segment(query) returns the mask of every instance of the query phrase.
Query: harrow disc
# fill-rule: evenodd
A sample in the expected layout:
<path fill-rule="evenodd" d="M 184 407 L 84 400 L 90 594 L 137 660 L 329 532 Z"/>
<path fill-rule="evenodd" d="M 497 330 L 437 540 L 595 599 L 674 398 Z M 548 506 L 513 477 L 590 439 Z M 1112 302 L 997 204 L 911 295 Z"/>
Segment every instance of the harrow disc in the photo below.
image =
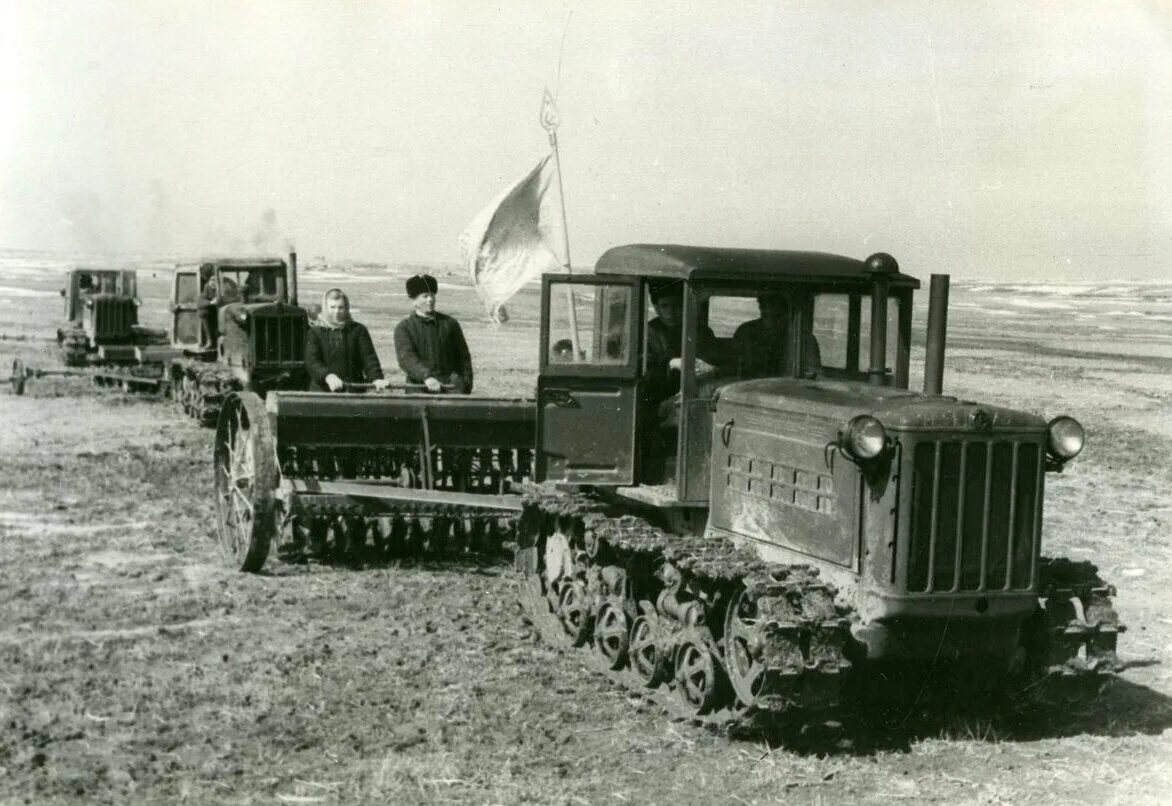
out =
<path fill-rule="evenodd" d="M 246 392 L 230 396 L 225 404 L 218 423 L 215 441 L 215 487 L 220 541 L 225 559 L 231 566 L 245 572 L 258 572 L 264 564 L 277 527 L 276 501 L 274 495 L 279 479 L 273 439 L 262 401 L 253 393 Z"/>

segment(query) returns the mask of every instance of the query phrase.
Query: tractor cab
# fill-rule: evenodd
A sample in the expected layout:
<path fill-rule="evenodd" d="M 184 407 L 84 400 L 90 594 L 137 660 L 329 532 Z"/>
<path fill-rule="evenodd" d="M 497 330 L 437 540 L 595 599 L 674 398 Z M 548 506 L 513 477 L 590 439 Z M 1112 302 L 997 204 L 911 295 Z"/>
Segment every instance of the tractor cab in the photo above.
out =
<path fill-rule="evenodd" d="M 171 334 L 172 346 L 183 351 L 189 358 L 220 364 L 226 384 L 264 392 L 272 388 L 301 388 L 305 385 L 304 344 L 309 315 L 296 302 L 296 255 L 291 253 L 289 263 L 279 258 L 228 258 L 208 260 L 196 267 L 177 269 L 173 282 L 171 308 L 173 314 Z M 171 374 L 178 377 L 181 368 L 175 365 Z"/>
<path fill-rule="evenodd" d="M 659 507 L 704 508 L 708 506 L 714 413 L 717 399 L 730 385 L 766 378 L 805 381 L 830 380 L 908 388 L 912 295 L 919 281 L 901 273 L 891 257 L 879 254 L 865 261 L 821 253 L 649 245 L 612 248 L 601 257 L 592 276 L 547 275 L 543 278 L 541 355 L 538 388 L 538 479 L 615 488 L 620 494 Z"/>
<path fill-rule="evenodd" d="M 197 267 L 181 267 L 174 275 L 171 300 L 172 320 L 172 345 L 194 351 L 213 351 L 223 330 L 221 320 L 239 311 L 229 306 L 250 306 L 288 302 L 287 265 L 282 259 L 240 259 L 233 258 L 207 261 Z"/>
<path fill-rule="evenodd" d="M 86 308 L 94 308 L 93 300 L 99 297 L 127 299 L 134 303 L 137 292 L 134 272 L 125 272 L 112 268 L 73 268 L 66 275 L 66 286 L 60 290 L 66 304 L 66 321 L 77 322 L 83 321 Z"/>

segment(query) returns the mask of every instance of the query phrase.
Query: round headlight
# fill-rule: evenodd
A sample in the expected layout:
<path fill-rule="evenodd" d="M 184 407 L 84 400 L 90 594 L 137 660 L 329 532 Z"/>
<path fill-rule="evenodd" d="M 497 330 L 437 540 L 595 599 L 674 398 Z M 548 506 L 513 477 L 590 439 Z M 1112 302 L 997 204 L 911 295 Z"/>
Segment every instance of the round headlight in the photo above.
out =
<path fill-rule="evenodd" d="M 874 417 L 867 415 L 861 415 L 851 419 L 846 432 L 846 448 L 851 455 L 859 459 L 867 460 L 877 457 L 885 450 L 887 443 L 887 435 L 884 426 Z"/>
<path fill-rule="evenodd" d="M 1064 461 L 1072 460 L 1080 453 L 1085 444 L 1085 431 L 1079 422 L 1069 416 L 1060 416 L 1050 422 L 1048 428 L 1048 447 L 1051 454 Z"/>

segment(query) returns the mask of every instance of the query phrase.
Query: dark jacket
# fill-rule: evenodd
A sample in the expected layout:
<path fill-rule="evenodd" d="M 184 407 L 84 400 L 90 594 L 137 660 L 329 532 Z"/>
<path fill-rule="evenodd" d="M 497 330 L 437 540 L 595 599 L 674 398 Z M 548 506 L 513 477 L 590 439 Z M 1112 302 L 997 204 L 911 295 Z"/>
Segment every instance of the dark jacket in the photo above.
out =
<path fill-rule="evenodd" d="M 305 352 L 305 362 L 312 389 L 328 391 L 324 378 L 331 373 L 337 375 L 343 382 L 350 383 L 370 382 L 384 377 L 380 363 L 367 328 L 358 322 L 350 321 L 340 328 L 329 328 L 311 323 L 306 331 Z"/>
<path fill-rule="evenodd" d="M 740 377 L 756 378 L 763 377 L 784 377 L 790 373 L 789 360 L 789 327 L 772 328 L 760 318 L 740 324 L 734 335 L 734 347 L 737 355 L 738 373 Z M 820 349 L 816 338 L 811 335 L 804 344 L 804 372 L 816 374 L 821 373 L 821 360 Z"/>
<path fill-rule="evenodd" d="M 395 329 L 394 340 L 399 366 L 406 374 L 408 383 L 421 384 L 430 376 L 443 383 L 455 385 L 458 391 L 466 394 L 471 392 L 473 387 L 473 371 L 470 353 L 459 323 L 450 316 L 436 312 L 430 320 L 413 313 L 400 322 Z"/>
<path fill-rule="evenodd" d="M 649 322 L 647 327 L 648 357 L 646 371 L 645 398 L 654 405 L 678 393 L 680 385 L 680 372 L 669 367 L 670 360 L 681 356 L 682 336 L 680 327 L 672 328 L 658 317 Z M 711 329 L 706 327 L 699 330 L 696 348 L 696 356 L 707 363 L 720 367 L 724 362 L 718 343 Z"/>

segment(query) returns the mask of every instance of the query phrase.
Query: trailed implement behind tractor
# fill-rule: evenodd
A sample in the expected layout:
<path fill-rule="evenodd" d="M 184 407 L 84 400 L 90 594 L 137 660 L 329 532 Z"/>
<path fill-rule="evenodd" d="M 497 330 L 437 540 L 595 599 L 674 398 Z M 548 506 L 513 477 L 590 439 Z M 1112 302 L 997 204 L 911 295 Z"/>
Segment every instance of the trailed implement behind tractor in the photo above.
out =
<path fill-rule="evenodd" d="M 196 268 L 176 270 L 171 295 L 171 345 L 178 355 L 169 362 L 166 372 L 172 397 L 183 412 L 205 425 L 214 424 L 226 395 L 244 389 L 263 395 L 274 389 L 304 389 L 308 380 L 304 366 L 304 342 L 308 319 L 307 311 L 297 305 L 296 254 L 291 254 L 288 263 L 280 259 L 250 259 L 230 258 L 207 260 Z"/>
<path fill-rule="evenodd" d="M 216 464 L 222 537 L 239 568 L 256 570 L 275 533 L 297 544 L 323 531 L 373 544 L 376 523 L 441 519 L 445 537 L 454 523 L 485 518 L 511 530 L 529 615 L 549 639 L 590 648 L 591 658 L 618 680 L 643 688 L 694 718 L 720 721 L 747 710 L 789 715 L 820 710 L 942 670 L 965 670 L 993 689 L 1048 673 L 1096 673 L 1113 669 L 1119 625 L 1107 586 L 1091 564 L 1044 558 L 1041 531 L 1045 473 L 1060 471 L 1084 445 L 1079 423 L 942 396 L 948 278 L 933 276 L 923 393 L 909 390 L 913 295 L 920 285 L 884 253 L 863 261 L 819 253 L 638 245 L 607 251 L 592 275 L 543 278 L 539 379 L 534 402 L 443 398 L 272 394 L 265 405 L 248 394 L 233 398 L 218 426 Z M 462 452 L 494 445 L 507 449 L 476 465 Z M 412 552 L 429 541 L 395 539 L 396 550 Z M 378 540 L 405 531 L 379 523 Z M 436 427 L 449 413 L 460 426 Z"/>
<path fill-rule="evenodd" d="M 503 542 L 511 539 L 520 504 L 516 496 L 506 495 L 511 484 L 530 478 L 532 470 L 533 401 L 466 397 L 461 395 L 332 394 L 316 392 L 278 392 L 263 401 L 253 392 L 231 394 L 219 419 L 216 437 L 216 484 L 221 539 L 228 557 L 244 571 L 260 570 L 271 548 L 286 556 L 315 556 L 360 561 L 406 556 L 448 556 L 500 552 Z"/>

